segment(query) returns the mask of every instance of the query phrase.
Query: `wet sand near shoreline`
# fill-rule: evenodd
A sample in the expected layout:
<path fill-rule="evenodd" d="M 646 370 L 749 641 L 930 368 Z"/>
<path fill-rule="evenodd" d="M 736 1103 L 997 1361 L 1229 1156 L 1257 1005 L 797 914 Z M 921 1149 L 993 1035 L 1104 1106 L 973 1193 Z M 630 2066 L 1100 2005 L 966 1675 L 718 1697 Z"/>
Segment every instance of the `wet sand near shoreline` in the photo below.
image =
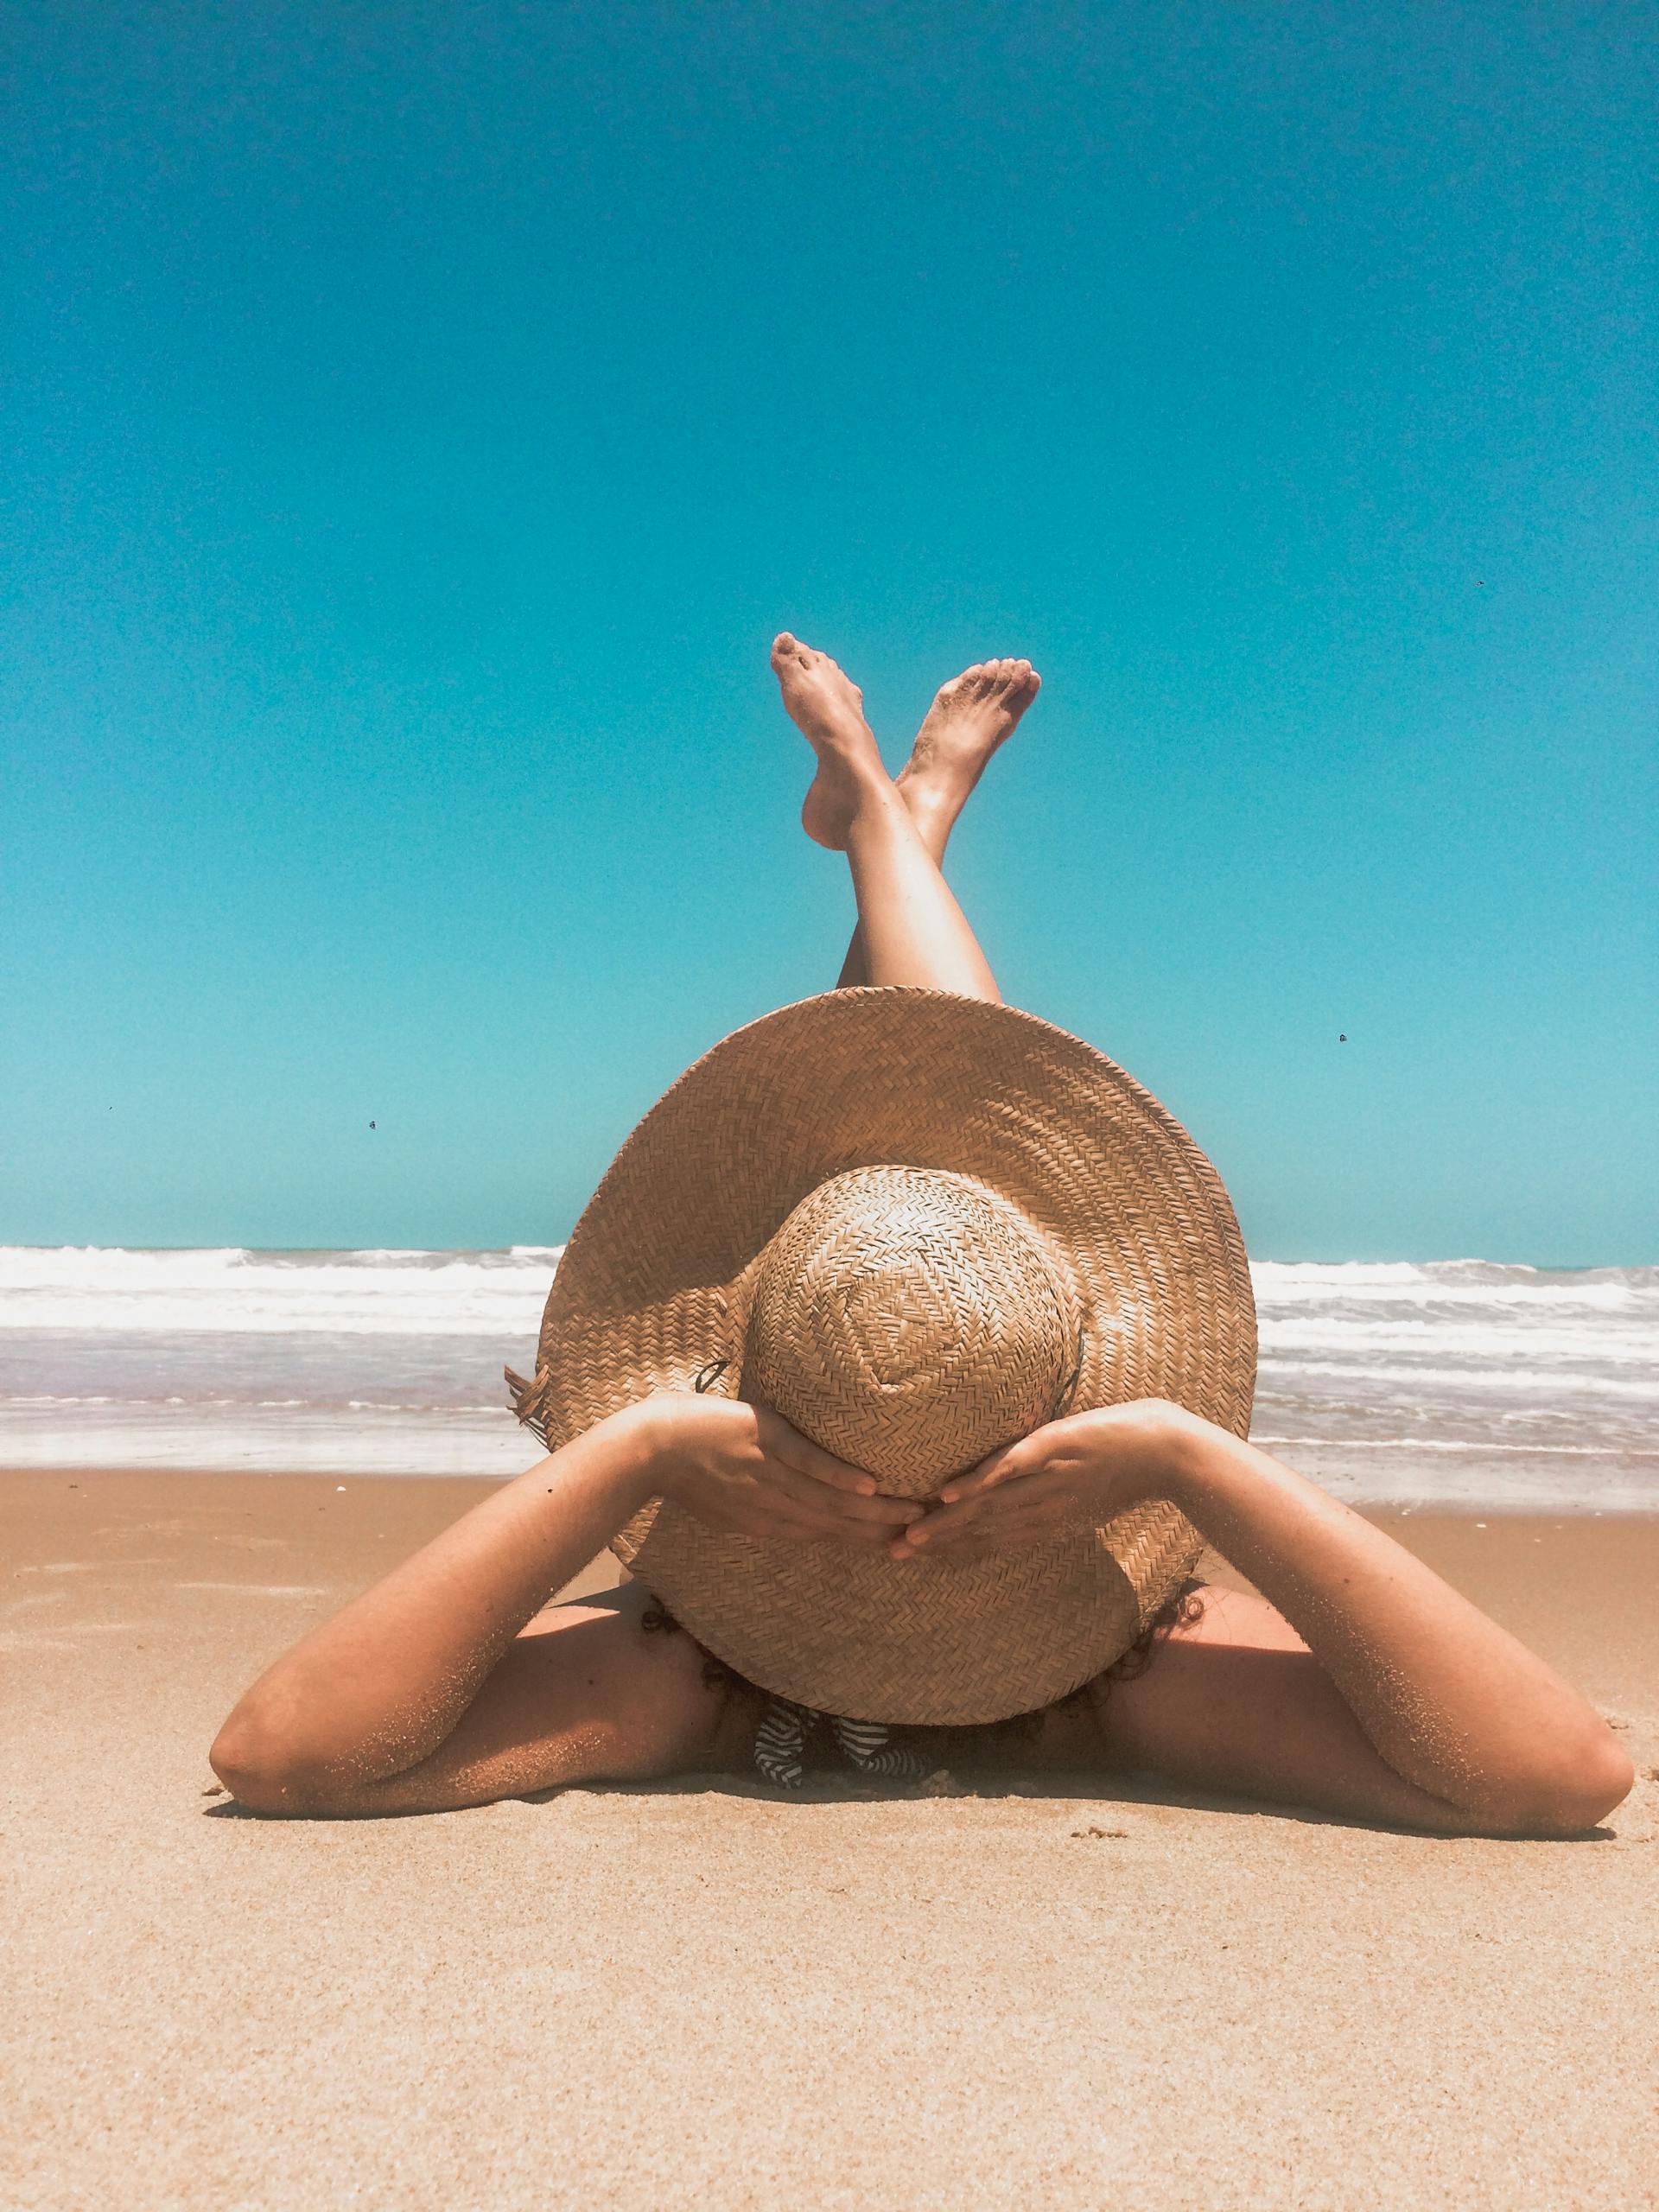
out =
<path fill-rule="evenodd" d="M 859 1789 L 792 1802 L 728 1781 L 589 1790 L 436 1817 L 368 1822 L 261 1823 L 216 1796 L 205 1747 L 234 1695 L 285 1643 L 477 1499 L 475 1479 L 49 1471 L 3 1475 L 6 1916 L 10 1929 L 0 2202 L 21 2208 L 390 2208 L 899 2206 L 1534 2207 L 1652 2203 L 1659 2157 L 1659 1519 L 1378 1514 L 1384 1525 L 1574 1679 L 1623 1727 L 1643 1779 L 1599 1835 L 1570 1845 L 1427 1839 L 1118 1783 L 1093 1798 L 1028 1786 L 918 1797 Z"/>

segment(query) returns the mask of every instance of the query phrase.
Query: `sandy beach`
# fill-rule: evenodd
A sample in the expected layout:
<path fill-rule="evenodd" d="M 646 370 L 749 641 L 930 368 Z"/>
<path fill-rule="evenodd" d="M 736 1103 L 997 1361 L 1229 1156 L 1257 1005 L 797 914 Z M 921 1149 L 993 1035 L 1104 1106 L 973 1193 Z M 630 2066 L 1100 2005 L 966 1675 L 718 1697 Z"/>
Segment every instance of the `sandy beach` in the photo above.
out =
<path fill-rule="evenodd" d="M 1624 1727 L 1644 1779 L 1600 1835 L 1575 1844 L 1430 1840 L 1131 1787 L 1089 1799 L 1010 1784 L 995 1795 L 776 1796 L 728 1782 L 580 1791 L 431 1819 L 287 1824 L 245 1818 L 213 1792 L 204 1751 L 231 1698 L 287 1641 L 477 1497 L 474 1481 L 50 1471 L 4 1477 L 10 1967 L 3 2188 L 7 2208 L 170 2207 L 865 2206 L 1567 2207 L 1658 2202 L 1659 1940 L 1659 1519 L 1406 1516 L 1388 1525 L 1575 1679 Z"/>
<path fill-rule="evenodd" d="M 6 1536 L 10 1967 L 3 2202 L 21 2208 L 377 2205 L 1645 2205 L 1655 2201 L 1659 1897 L 1659 1521 L 1404 1518 L 1397 1533 L 1571 1674 L 1627 1731 L 1644 1780 L 1602 1835 L 1580 1843 L 1434 1840 L 1129 1787 L 1095 1799 L 1039 1791 L 782 1799 L 728 1782 L 598 1790 L 410 1821 L 261 1822 L 227 1808 L 203 1755 L 229 1699 L 284 1643 L 479 1496 L 475 1481 L 35 1471 L 0 1481 Z"/>

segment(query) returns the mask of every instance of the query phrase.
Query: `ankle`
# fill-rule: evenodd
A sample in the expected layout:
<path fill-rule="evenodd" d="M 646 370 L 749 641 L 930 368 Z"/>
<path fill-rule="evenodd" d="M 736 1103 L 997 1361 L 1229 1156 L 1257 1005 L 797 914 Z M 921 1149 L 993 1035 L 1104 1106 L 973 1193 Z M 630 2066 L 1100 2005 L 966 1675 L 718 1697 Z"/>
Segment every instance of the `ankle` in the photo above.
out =
<path fill-rule="evenodd" d="M 909 844 L 919 836 L 903 799 L 883 772 L 872 776 L 861 775 L 852 782 L 849 792 L 849 842 L 880 846 L 897 841 Z"/>
<path fill-rule="evenodd" d="M 901 779 L 896 787 L 917 831 L 936 861 L 941 857 L 961 809 L 960 804 L 915 779 Z"/>

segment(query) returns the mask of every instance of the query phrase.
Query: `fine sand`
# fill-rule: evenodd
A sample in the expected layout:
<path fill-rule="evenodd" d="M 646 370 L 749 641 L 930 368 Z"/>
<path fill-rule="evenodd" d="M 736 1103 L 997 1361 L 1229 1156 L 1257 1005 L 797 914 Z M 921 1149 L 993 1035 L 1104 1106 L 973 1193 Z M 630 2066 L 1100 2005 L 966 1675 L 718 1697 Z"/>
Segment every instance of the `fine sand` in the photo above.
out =
<path fill-rule="evenodd" d="M 1600 1836 L 1573 1844 L 1430 1840 L 1122 1785 L 1092 1799 L 1010 1786 L 995 1795 L 779 1796 L 728 1782 L 587 1790 L 448 1815 L 371 1822 L 262 1823 L 214 1796 L 205 1747 L 234 1695 L 286 1643 L 477 1497 L 473 1481 L 52 1471 L 0 1476 L 6 1567 L 6 2095 L 0 2111 L 0 2206 L 12 2208 L 1276 2208 L 1650 2206 L 1659 2202 L 1659 1520 L 1389 1517 L 1388 1526 L 1580 1683 L 1624 1728 L 1644 1779 Z"/>

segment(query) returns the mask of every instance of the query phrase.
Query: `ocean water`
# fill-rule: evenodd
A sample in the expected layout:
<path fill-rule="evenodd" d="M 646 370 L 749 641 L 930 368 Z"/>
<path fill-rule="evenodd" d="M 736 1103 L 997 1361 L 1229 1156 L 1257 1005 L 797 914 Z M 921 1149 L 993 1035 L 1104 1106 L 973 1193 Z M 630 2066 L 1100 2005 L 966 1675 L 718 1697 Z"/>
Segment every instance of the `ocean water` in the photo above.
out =
<path fill-rule="evenodd" d="M 507 1412 L 502 1363 L 527 1371 L 557 1250 L 300 1252 L 0 1248 L 0 1466 L 104 1465 L 511 1474 L 533 1459 L 537 1446 Z M 1255 1265 L 1262 1344 L 1255 1439 L 1344 1497 L 1361 1503 L 1591 1511 L 1659 1510 L 1659 1268 L 1548 1271 L 1471 1260 L 1421 1264 Z"/>

